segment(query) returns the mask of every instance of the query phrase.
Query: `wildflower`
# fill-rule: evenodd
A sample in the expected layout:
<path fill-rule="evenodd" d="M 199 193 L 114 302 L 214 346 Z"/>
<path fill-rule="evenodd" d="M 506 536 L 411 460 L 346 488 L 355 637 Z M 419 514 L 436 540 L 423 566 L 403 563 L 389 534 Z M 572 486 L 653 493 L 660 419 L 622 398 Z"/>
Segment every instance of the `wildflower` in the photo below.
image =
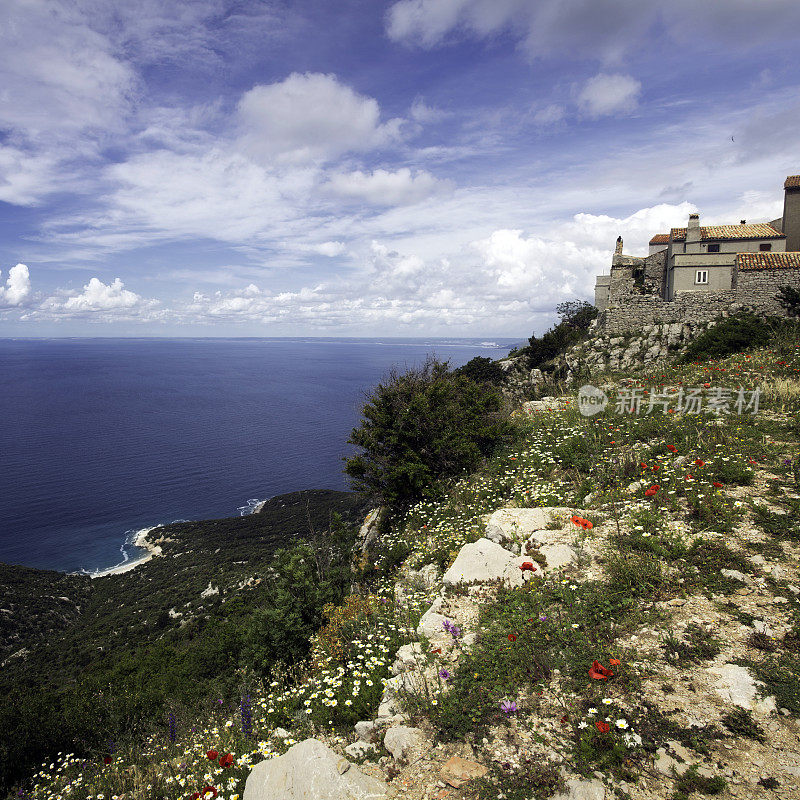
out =
<path fill-rule="evenodd" d="M 213 749 L 211 749 L 206 754 L 208 759 L 212 761 L 216 761 L 219 755 L 217 750 Z"/>
<path fill-rule="evenodd" d="M 212 798 L 216 798 L 218 794 L 217 789 L 210 785 L 206 785 L 203 789 L 200 795 L 201 800 L 204 800 L 209 792 L 211 797 Z"/>
<path fill-rule="evenodd" d="M 595 660 L 592 664 L 589 671 L 589 677 L 596 680 L 606 680 L 614 675 L 613 671 L 604 667 L 599 661 Z"/>
<path fill-rule="evenodd" d="M 611 666 L 617 666 L 621 665 L 621 661 L 617 659 L 613 658 L 609 660 L 610 667 Z"/>
<path fill-rule="evenodd" d="M 577 526 L 580 526 L 582 521 L 581 517 L 577 515 L 573 515 L 571 518 L 571 522 Z"/>
<path fill-rule="evenodd" d="M 507 715 L 517 712 L 518 708 L 515 701 L 505 701 L 505 700 L 500 703 L 500 710 Z"/>
<path fill-rule="evenodd" d="M 517 635 L 513 633 L 509 633 L 511 634 L 508 634 L 508 640 L 512 642 L 515 642 L 517 638 Z"/>
<path fill-rule="evenodd" d="M 673 453 L 677 452 L 677 448 L 676 446 L 671 444 L 667 444 L 666 446 L 669 451 Z"/>
<path fill-rule="evenodd" d="M 578 723 L 578 728 L 581 729 L 588 727 L 588 723 L 585 721 L 583 720 Z"/>
<path fill-rule="evenodd" d="M 610 725 L 606 722 L 600 721 L 596 721 L 595 726 L 600 733 L 606 733 L 610 731 Z"/>
<path fill-rule="evenodd" d="M 605 705 L 611 705 L 613 701 L 612 700 L 611 698 L 603 698 L 601 702 Z"/>
<path fill-rule="evenodd" d="M 644 493 L 646 497 L 651 497 L 655 495 L 660 489 L 660 485 L 653 485 L 647 489 Z"/>
<path fill-rule="evenodd" d="M 598 713 L 598 710 L 596 708 L 592 707 L 590 707 L 587 712 L 589 715 L 593 715 L 597 713 Z"/>
<path fill-rule="evenodd" d="M 581 527 L 585 530 L 590 530 L 594 527 L 592 522 L 586 519 L 583 519 L 581 523 Z"/>
<path fill-rule="evenodd" d="M 705 466 L 705 462 L 701 459 L 699 458 L 694 461 L 694 463 L 697 467 L 701 468 Z"/>
<path fill-rule="evenodd" d="M 444 680 L 450 680 L 451 678 L 451 673 L 445 668 L 441 668 L 438 673 L 440 678 Z"/>
<path fill-rule="evenodd" d="M 629 727 L 629 723 L 624 719 L 618 719 L 615 723 L 616 727 L 623 730 L 628 728 Z"/>
<path fill-rule="evenodd" d="M 716 488 L 722 488 L 723 486 L 723 484 L 721 482 L 715 481 L 711 484 Z"/>
<path fill-rule="evenodd" d="M 525 561 L 519 567 L 522 572 L 529 571 L 536 571 L 537 567 L 530 561 Z"/>
<path fill-rule="evenodd" d="M 221 757 L 219 761 L 220 765 L 224 768 L 230 767 L 234 761 L 232 753 L 228 753 Z"/>

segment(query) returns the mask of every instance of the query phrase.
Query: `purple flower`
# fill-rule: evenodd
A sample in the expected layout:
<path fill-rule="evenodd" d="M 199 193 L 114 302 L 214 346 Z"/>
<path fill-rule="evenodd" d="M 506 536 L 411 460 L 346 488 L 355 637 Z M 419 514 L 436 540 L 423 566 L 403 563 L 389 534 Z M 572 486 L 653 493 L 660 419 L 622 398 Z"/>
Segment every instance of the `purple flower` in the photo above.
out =
<path fill-rule="evenodd" d="M 445 631 L 447 632 L 452 636 L 454 640 L 459 638 L 462 632 L 460 627 L 459 627 L 449 620 L 445 619 L 442 624 Z"/>
<path fill-rule="evenodd" d="M 451 679 L 451 673 L 445 668 L 441 668 L 439 671 L 439 677 L 446 681 Z"/>
<path fill-rule="evenodd" d="M 517 712 L 518 707 L 515 701 L 502 701 L 500 704 L 500 710 L 508 716 L 513 713 Z"/>
<path fill-rule="evenodd" d="M 539 619 L 541 620 L 539 621 L 544 621 L 547 619 L 547 615 L 540 615 Z"/>

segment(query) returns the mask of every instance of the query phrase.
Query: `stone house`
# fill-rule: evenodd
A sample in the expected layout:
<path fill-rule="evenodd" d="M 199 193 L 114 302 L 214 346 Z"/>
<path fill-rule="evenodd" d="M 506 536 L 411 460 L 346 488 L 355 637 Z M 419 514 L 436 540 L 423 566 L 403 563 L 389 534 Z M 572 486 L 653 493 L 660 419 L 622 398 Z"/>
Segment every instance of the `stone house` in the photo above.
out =
<path fill-rule="evenodd" d="M 787 285 L 800 287 L 800 175 L 788 176 L 784 184 L 784 212 L 782 217 L 767 223 L 748 224 L 744 219 L 737 225 L 701 226 L 698 214 L 691 214 L 686 228 L 674 228 L 668 233 L 655 234 L 649 242 L 649 255 L 645 257 L 628 256 L 622 252 L 622 239 L 618 237 L 610 274 L 598 276 L 595 287 L 595 304 L 601 312 L 598 325 L 611 330 L 635 330 L 639 325 L 657 322 L 683 322 L 689 318 L 710 320 L 722 314 L 745 307 L 768 313 L 785 313 L 776 296 L 780 287 Z"/>

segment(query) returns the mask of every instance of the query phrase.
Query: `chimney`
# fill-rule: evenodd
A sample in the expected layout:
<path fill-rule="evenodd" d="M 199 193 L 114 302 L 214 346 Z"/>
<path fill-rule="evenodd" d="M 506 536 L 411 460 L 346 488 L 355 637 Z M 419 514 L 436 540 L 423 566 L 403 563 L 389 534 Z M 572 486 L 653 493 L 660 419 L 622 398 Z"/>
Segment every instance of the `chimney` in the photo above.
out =
<path fill-rule="evenodd" d="M 747 220 L 743 219 L 739 221 L 741 225 L 745 225 Z"/>
<path fill-rule="evenodd" d="M 687 225 L 686 242 L 687 244 L 700 242 L 701 238 L 701 233 L 699 219 L 699 214 L 691 214 Z"/>
<path fill-rule="evenodd" d="M 615 250 L 615 255 L 621 255 L 623 250 L 623 240 L 621 236 L 618 236 L 616 243 Z"/>
<path fill-rule="evenodd" d="M 800 175 L 787 176 L 784 186 L 785 192 L 782 231 L 786 236 L 786 251 L 800 251 Z"/>

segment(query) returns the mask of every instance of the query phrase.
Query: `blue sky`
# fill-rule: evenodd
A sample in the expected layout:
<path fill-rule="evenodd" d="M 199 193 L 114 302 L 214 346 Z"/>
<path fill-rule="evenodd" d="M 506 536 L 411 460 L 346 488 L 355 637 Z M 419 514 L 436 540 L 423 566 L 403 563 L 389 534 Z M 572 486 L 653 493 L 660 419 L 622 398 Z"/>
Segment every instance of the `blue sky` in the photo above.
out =
<path fill-rule="evenodd" d="M 800 172 L 800 4 L 795 0 L 420 0 L 185 1 L 3 0 L 0 20 L 0 336 L 338 335 L 347 336 L 527 336 L 548 326 L 558 301 L 591 297 L 595 274 L 606 270 L 617 234 L 624 236 L 626 253 L 644 253 L 650 235 L 684 223 L 694 210 L 708 223 L 769 220 L 781 215 L 783 178 Z"/>

